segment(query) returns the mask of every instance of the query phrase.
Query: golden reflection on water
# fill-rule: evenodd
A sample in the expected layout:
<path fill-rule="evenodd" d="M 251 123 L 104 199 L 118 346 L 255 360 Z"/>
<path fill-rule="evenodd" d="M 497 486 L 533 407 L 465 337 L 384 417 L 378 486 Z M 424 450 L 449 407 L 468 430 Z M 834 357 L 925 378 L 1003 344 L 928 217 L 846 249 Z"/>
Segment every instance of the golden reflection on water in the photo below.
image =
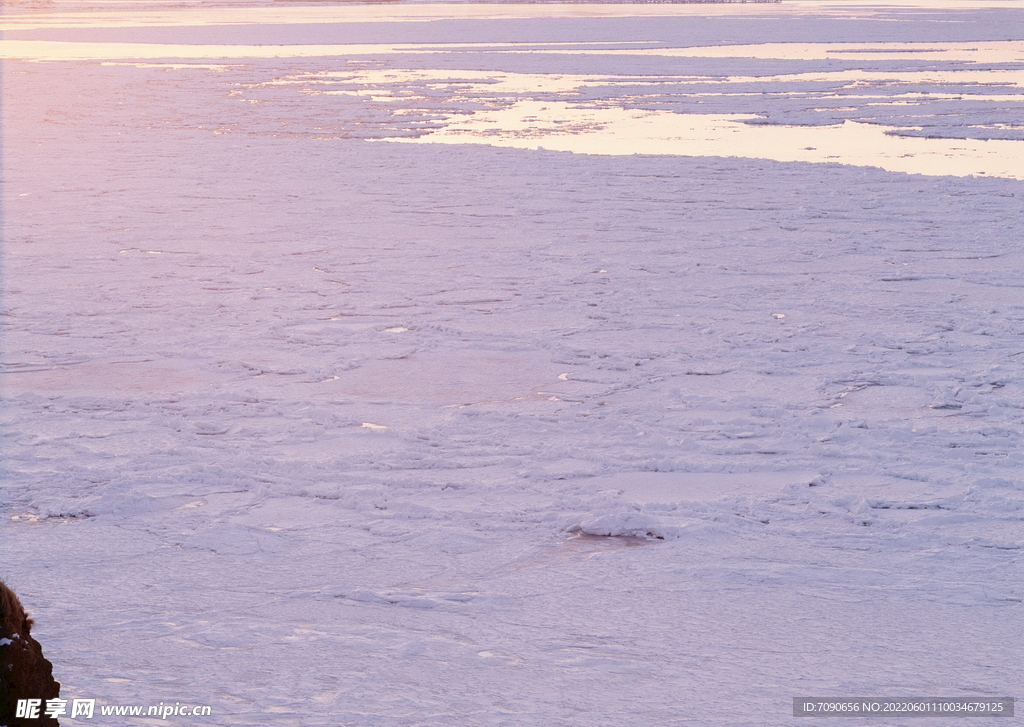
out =
<path fill-rule="evenodd" d="M 625 76 L 391 69 L 318 74 L 278 82 L 304 84 L 304 93 L 364 96 L 375 102 L 395 102 L 399 114 L 415 109 L 419 95 L 389 91 L 388 84 L 446 82 L 456 76 L 461 86 L 452 95 L 479 100 L 492 107 L 447 118 L 443 126 L 417 138 L 399 139 L 407 143 L 471 143 L 595 154 L 654 154 L 739 157 L 880 167 L 889 171 L 935 175 L 980 175 L 1024 179 L 1024 142 L 1013 140 L 972 140 L 899 136 L 895 127 L 851 121 L 815 126 L 743 123 L 760 117 L 748 114 L 699 114 L 617 108 L 615 98 L 571 102 L 533 99 L 538 94 L 572 94 L 586 86 L 650 86 L 652 97 L 663 91 L 661 76 Z M 635 48 L 633 43 L 602 43 L 601 49 L 575 47 L 576 43 L 532 43 L 529 49 L 501 43 L 216 45 L 32 40 L 0 41 L 0 58 L 52 61 L 99 60 L 143 66 L 187 67 L 216 71 L 229 67 L 221 63 L 180 63 L 189 60 L 235 60 L 267 58 L 342 58 L 376 56 L 396 58 L 409 53 L 551 54 L 800 60 L 917 60 L 958 64 L 953 68 L 827 71 L 765 76 L 692 77 L 704 87 L 722 86 L 722 93 L 707 90 L 686 94 L 693 98 L 757 93 L 780 99 L 807 83 L 845 83 L 843 99 L 864 105 L 899 104 L 910 99 L 1020 102 L 1017 93 L 980 93 L 984 86 L 1005 91 L 1024 87 L 1024 70 L 972 68 L 973 64 L 1024 62 L 1024 41 L 933 43 L 773 43 L 674 48 Z M 466 5 L 375 5 L 267 8 L 220 8 L 79 13 L 30 13 L 5 15 L 0 27 L 103 27 L 258 22 L 278 23 L 526 17 L 769 14 L 793 12 L 791 5 Z M 888 94 L 881 102 L 871 88 L 895 83 L 921 87 L 923 91 Z M 800 12 L 841 12 L 842 6 L 802 2 Z M 974 85 L 979 94 L 943 93 L 942 84 Z M 929 8 L 963 7 L 962 1 L 927 2 Z M 339 78 L 347 82 L 347 89 L 329 88 Z M 742 90 L 736 84 L 755 84 L 764 90 Z M 857 93 L 858 84 L 866 86 L 866 94 Z"/>
<path fill-rule="evenodd" d="M 872 16 L 886 8 L 946 10 L 953 9 L 1020 8 L 1020 0 L 871 0 L 870 4 L 836 2 L 832 0 L 804 0 L 773 3 L 653 3 L 649 4 L 585 3 L 389 3 L 321 5 L 285 5 L 270 7 L 258 2 L 249 3 L 239 2 L 230 7 L 196 6 L 203 0 L 182 0 L 169 7 L 142 0 L 54 0 L 44 12 L 28 6 L 23 10 L 11 2 L 0 19 L 0 29 L 52 27 L 118 27 L 235 24 L 346 22 L 410 22 L 453 19 L 496 19 L 706 16 L 822 15 L 851 18 Z"/>
<path fill-rule="evenodd" d="M 566 103 L 523 101 L 501 110 L 479 112 L 456 124 L 416 139 L 401 139 L 407 143 L 480 143 L 499 146 L 610 155 L 648 154 L 662 155 L 742 157 L 788 162 L 825 162 L 878 167 L 888 171 L 941 176 L 988 176 L 1024 179 L 1024 145 L 1021 141 L 944 139 L 897 136 L 885 133 L 896 128 L 850 121 L 826 126 L 749 125 L 741 120 L 760 118 L 755 115 L 681 114 L 668 111 L 641 111 L 622 109 L 582 109 Z"/>

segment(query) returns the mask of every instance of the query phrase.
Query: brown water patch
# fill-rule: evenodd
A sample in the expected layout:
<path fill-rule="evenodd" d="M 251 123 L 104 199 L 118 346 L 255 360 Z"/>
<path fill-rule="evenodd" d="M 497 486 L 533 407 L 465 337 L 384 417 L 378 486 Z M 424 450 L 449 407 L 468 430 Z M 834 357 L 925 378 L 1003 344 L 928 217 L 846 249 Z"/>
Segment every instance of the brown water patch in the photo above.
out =
<path fill-rule="evenodd" d="M 591 557 L 597 553 L 656 544 L 659 540 L 637 536 L 607 536 L 578 533 L 558 542 L 556 547 L 560 548 L 571 553 L 575 556 Z"/>
<path fill-rule="evenodd" d="M 7 371 L 0 380 L 0 386 L 6 396 L 38 392 L 57 392 L 68 395 L 100 395 L 122 392 L 177 392 L 202 390 L 212 386 L 215 380 L 214 376 L 192 362 L 146 361 L 133 362 L 85 363 L 39 370 Z"/>

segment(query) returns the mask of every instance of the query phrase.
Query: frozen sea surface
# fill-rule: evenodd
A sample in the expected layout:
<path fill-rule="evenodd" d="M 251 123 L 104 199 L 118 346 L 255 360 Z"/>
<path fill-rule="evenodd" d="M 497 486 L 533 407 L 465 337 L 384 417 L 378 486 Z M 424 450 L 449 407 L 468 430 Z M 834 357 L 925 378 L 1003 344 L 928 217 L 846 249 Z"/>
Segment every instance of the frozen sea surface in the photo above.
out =
<path fill-rule="evenodd" d="M 102 704 L 208 703 L 213 725 L 787 725 L 794 696 L 1008 696 L 1023 684 L 1024 412 L 1024 220 L 1021 151 L 1022 43 L 1017 5 L 628 5 L 164 6 L 59 2 L 42 8 L 13 3 L 1 18 L 3 91 L 3 422 L 5 430 L 0 573 L 29 606 L 65 697 L 94 697 Z M 844 138 L 853 129 L 884 138 L 882 151 Z"/>

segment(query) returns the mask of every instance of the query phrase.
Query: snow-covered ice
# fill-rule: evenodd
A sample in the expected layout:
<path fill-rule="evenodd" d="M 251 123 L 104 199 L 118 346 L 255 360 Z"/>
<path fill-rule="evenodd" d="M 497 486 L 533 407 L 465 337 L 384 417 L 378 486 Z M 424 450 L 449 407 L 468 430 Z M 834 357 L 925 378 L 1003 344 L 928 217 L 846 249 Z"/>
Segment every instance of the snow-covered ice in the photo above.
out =
<path fill-rule="evenodd" d="M 3 95 L 3 422 L 5 430 L 0 575 L 28 606 L 64 697 L 94 697 L 102 704 L 208 703 L 217 725 L 791 725 L 793 696 L 1012 696 L 1024 681 L 1024 459 L 1023 42 L 1017 2 L 699 4 L 454 4 L 9 2 L 0 18 Z"/>

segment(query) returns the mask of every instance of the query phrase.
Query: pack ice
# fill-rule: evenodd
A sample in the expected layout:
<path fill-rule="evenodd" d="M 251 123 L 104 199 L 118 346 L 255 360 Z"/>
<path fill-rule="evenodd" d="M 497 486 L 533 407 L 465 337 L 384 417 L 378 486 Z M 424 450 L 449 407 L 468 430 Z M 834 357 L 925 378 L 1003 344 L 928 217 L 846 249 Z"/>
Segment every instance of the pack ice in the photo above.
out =
<path fill-rule="evenodd" d="M 1021 7 L 1013 2 L 688 4 L 336 4 L 10 1 L 3 12 L 3 474 L 0 577 L 20 595 L 66 699 L 97 699 L 97 705 L 209 704 L 211 725 L 522 726 L 791 725 L 793 696 L 1012 696 L 1023 682 L 1024 412 L 1024 240 Z"/>

